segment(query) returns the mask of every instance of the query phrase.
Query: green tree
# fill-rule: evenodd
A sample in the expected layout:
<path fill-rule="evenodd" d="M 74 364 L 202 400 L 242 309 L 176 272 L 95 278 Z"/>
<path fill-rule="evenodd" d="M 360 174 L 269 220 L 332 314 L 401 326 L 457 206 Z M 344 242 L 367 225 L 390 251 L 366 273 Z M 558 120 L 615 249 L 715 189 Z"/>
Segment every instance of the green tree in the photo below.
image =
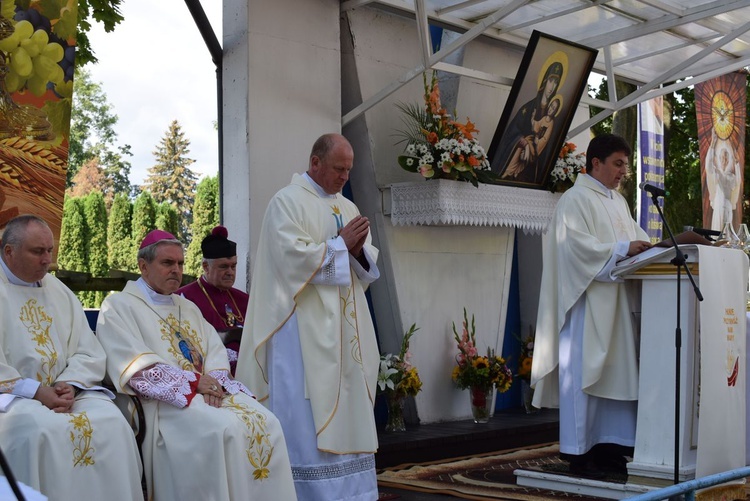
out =
<path fill-rule="evenodd" d="M 157 206 L 156 228 L 167 231 L 175 235 L 179 234 L 180 225 L 179 220 L 179 216 L 175 208 L 165 201 Z"/>
<path fill-rule="evenodd" d="M 82 66 L 88 63 L 96 63 L 97 59 L 94 54 L 89 41 L 88 36 L 93 20 L 101 23 L 107 33 L 112 32 L 118 24 L 125 20 L 120 11 L 120 6 L 123 0 L 78 0 L 78 13 L 77 17 L 78 21 L 76 39 L 76 64 Z"/>
<path fill-rule="evenodd" d="M 69 187 L 74 177 L 85 162 L 97 157 L 107 182 L 104 192 L 105 198 L 112 199 L 112 193 L 130 193 L 132 189 L 129 179 L 131 166 L 127 158 L 132 156 L 130 145 L 120 146 L 115 145 L 118 138 L 114 128 L 119 120 L 109 103 L 100 83 L 92 81 L 89 72 L 77 67 L 75 73 L 73 103 L 72 107 L 69 146 L 69 164 L 67 172 L 67 183 Z"/>
<path fill-rule="evenodd" d="M 594 137 L 606 132 L 606 133 L 611 132 L 612 128 L 612 115 L 599 122 L 591 126 L 592 137 Z M 606 77 L 604 78 L 597 89 L 589 92 L 592 97 L 605 101 L 609 101 L 609 91 Z M 594 106 L 590 106 L 589 112 L 591 118 L 604 110 Z"/>
<path fill-rule="evenodd" d="M 592 136 L 597 136 L 604 133 L 613 133 L 622 136 L 631 147 L 632 151 L 629 161 L 630 174 L 621 182 L 619 190 L 629 203 L 631 210 L 635 213 L 637 166 L 636 156 L 637 152 L 636 144 L 637 134 L 637 106 L 631 106 L 614 113 L 609 117 L 591 127 Z M 637 89 L 634 85 L 615 79 L 615 89 L 618 99 L 622 99 Z M 606 77 L 594 94 L 597 99 L 609 101 L 609 90 Z M 590 109 L 590 116 L 594 116 L 603 110 L 593 106 Z"/>
<path fill-rule="evenodd" d="M 57 259 L 58 265 L 61 270 L 81 272 L 87 272 L 87 248 L 86 244 L 88 237 L 86 230 L 83 199 L 79 197 L 66 197 L 64 202 L 58 254 Z M 76 294 L 81 300 L 81 293 Z"/>
<path fill-rule="evenodd" d="M 143 189 L 151 192 L 158 203 L 168 202 L 176 209 L 180 216 L 180 231 L 178 237 L 184 242 L 190 242 L 190 226 L 192 222 L 192 211 L 197 175 L 188 167 L 196 161 L 188 157 L 190 141 L 186 138 L 178 122 L 174 119 L 153 153 L 156 161 L 155 165 L 148 169 L 149 174 Z"/>
<path fill-rule="evenodd" d="M 135 259 L 139 245 L 148 233 L 156 228 L 157 208 L 157 204 L 149 191 L 143 191 L 136 199 L 133 205 L 132 232 L 132 240 L 133 246 L 131 252 Z"/>
<path fill-rule="evenodd" d="M 88 239 L 85 222 L 83 198 L 79 197 L 65 197 L 60 237 L 58 257 L 59 268 L 69 271 L 87 272 L 87 248 L 86 243 Z"/>
<path fill-rule="evenodd" d="M 87 238 L 86 245 L 88 249 L 87 258 L 87 271 L 94 277 L 105 277 L 109 269 L 108 262 L 107 235 L 107 215 L 105 202 L 102 193 L 98 191 L 93 191 L 83 199 L 83 209 Z M 105 297 L 105 293 L 101 291 L 86 291 L 81 294 L 81 298 L 85 307 L 98 308 Z"/>
<path fill-rule="evenodd" d="M 108 224 L 108 259 L 110 269 L 129 271 L 135 271 L 136 267 L 135 265 L 136 257 L 133 251 L 132 228 L 132 221 L 133 205 L 126 194 L 120 193 L 115 196 L 110 212 Z"/>
<path fill-rule="evenodd" d="M 669 196 L 665 198 L 664 207 L 665 216 L 670 227 L 675 232 L 680 232 L 684 225 L 702 227 L 702 198 L 699 149 L 695 103 L 693 87 L 689 87 L 664 96 L 664 113 L 665 187 L 669 192 Z"/>
<path fill-rule="evenodd" d="M 192 239 L 187 248 L 185 266 L 185 273 L 195 276 L 200 276 L 202 269 L 201 263 L 202 259 L 201 242 L 219 222 L 219 197 L 218 176 L 205 177 L 198 185 L 193 208 Z"/>
<path fill-rule="evenodd" d="M 638 152 L 637 147 L 638 121 L 637 106 L 630 106 L 614 113 L 612 117 L 612 133 L 616 134 L 624 138 L 631 148 L 631 154 L 629 160 L 629 175 L 621 182 L 619 190 L 629 203 L 633 213 L 635 215 L 636 205 L 637 171 L 638 164 L 637 159 Z M 638 88 L 633 84 L 619 80 L 615 80 L 615 87 L 619 99 L 623 99 Z"/>

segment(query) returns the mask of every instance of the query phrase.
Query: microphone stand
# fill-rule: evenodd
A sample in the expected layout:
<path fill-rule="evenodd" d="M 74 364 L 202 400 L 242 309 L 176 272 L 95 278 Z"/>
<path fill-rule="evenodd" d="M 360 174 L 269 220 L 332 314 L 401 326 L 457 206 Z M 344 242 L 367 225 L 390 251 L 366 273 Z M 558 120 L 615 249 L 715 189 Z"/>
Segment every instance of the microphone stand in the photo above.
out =
<path fill-rule="evenodd" d="M 658 195 L 653 192 L 649 192 L 663 224 L 672 242 L 676 255 L 670 262 L 677 267 L 676 280 L 677 280 L 676 305 L 675 352 L 675 406 L 674 410 L 675 418 L 674 441 L 674 472 L 673 481 L 675 485 L 679 483 L 679 476 L 680 412 L 681 347 L 682 343 L 681 322 L 681 289 L 680 285 L 681 279 L 681 270 L 684 269 L 693 287 L 694 293 L 699 301 L 703 301 L 703 297 L 685 260 L 686 257 L 681 250 L 665 218 L 661 207 L 658 201 Z"/>

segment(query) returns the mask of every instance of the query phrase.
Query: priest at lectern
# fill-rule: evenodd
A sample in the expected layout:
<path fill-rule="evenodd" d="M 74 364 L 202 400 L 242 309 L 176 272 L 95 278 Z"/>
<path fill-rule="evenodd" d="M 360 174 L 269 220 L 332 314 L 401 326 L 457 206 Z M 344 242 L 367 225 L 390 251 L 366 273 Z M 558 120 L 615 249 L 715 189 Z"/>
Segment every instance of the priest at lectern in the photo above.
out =
<path fill-rule="evenodd" d="M 626 200 L 616 189 L 628 170 L 629 145 L 620 136 L 605 134 L 592 138 L 587 151 L 586 174 L 579 175 L 573 187 L 560 198 L 543 245 L 543 269 L 531 382 L 535 389 L 533 404 L 538 407 L 560 407 L 560 455 L 569 461 L 571 473 L 590 478 L 603 478 L 607 471 L 626 472 L 626 456 L 632 455 L 635 438 L 638 386 L 638 369 L 635 332 L 629 306 L 628 285 L 621 279 L 610 274 L 618 260 L 637 254 L 651 247 L 647 235 L 633 219 Z"/>

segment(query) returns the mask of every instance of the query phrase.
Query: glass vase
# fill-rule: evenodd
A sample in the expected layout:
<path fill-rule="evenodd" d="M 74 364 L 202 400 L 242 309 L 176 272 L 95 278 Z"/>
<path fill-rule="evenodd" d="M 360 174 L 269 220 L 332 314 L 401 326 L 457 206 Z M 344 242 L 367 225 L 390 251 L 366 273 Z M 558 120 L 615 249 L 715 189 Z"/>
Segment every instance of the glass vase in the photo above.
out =
<path fill-rule="evenodd" d="M 533 407 L 532 402 L 534 393 L 534 389 L 530 387 L 530 382 L 525 379 L 521 379 L 521 391 L 523 407 L 526 413 L 531 414 L 537 412 L 538 410 L 537 408 Z"/>
<path fill-rule="evenodd" d="M 389 393 L 386 398 L 388 414 L 387 421 L 385 428 L 385 432 L 402 432 L 406 431 L 403 413 L 404 397 L 395 395 Z"/>
<path fill-rule="evenodd" d="M 469 389 L 472 414 L 473 419 L 475 423 L 487 423 L 490 417 L 491 411 L 493 392 L 493 386 L 487 387 L 472 387 Z"/>
<path fill-rule="evenodd" d="M 746 223 L 742 223 L 737 233 L 738 238 L 740 247 L 746 254 L 750 251 L 750 232 Z"/>
<path fill-rule="evenodd" d="M 721 247 L 736 248 L 740 248 L 740 240 L 738 236 L 733 227 L 731 222 L 726 222 L 722 231 L 717 240 L 721 245 Z"/>

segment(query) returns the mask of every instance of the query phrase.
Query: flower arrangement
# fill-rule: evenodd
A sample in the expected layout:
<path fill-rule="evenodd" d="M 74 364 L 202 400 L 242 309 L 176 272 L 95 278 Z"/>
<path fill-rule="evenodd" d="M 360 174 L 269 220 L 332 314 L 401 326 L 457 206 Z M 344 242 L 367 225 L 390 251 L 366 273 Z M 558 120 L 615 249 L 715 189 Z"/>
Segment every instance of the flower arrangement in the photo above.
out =
<path fill-rule="evenodd" d="M 576 147 L 574 143 L 568 142 L 563 145 L 555 164 L 550 174 L 549 186 L 550 192 L 562 192 L 573 186 L 579 173 L 586 173 L 586 159 L 585 152 L 575 153 Z"/>
<path fill-rule="evenodd" d="M 423 74 L 424 88 L 424 105 L 397 104 L 398 108 L 404 113 L 403 121 L 407 128 L 399 134 L 407 144 L 403 155 L 398 156 L 398 163 L 405 170 L 419 173 L 426 179 L 447 179 L 467 181 L 477 187 L 479 182 L 493 182 L 498 178 L 491 170 L 485 151 L 474 135 L 479 132 L 467 117 L 466 123 L 455 121 L 441 104 L 439 87 L 436 74 L 434 72 L 428 85 L 426 74 Z"/>
<path fill-rule="evenodd" d="M 407 396 L 415 396 L 421 389 L 422 383 L 417 370 L 410 362 L 411 354 L 409 350 L 410 339 L 418 329 L 414 323 L 404 335 L 400 351 L 398 355 L 390 354 L 391 353 L 381 355 L 378 378 L 378 391 L 390 396 L 397 398 L 401 398 Z"/>
<path fill-rule="evenodd" d="M 494 385 L 500 393 L 505 392 L 511 387 L 513 376 L 504 359 L 495 355 L 494 351 L 488 347 L 486 356 L 479 356 L 476 346 L 474 314 L 469 325 L 466 309 L 464 308 L 463 330 L 460 336 L 456 330 L 455 323 L 453 323 L 453 332 L 459 351 L 456 360 L 457 364 L 454 368 L 452 374 L 453 381 L 462 389 L 474 387 L 490 388 Z"/>
<path fill-rule="evenodd" d="M 534 340 L 534 335 L 533 328 L 529 325 L 529 332 L 528 336 L 522 337 L 517 337 L 521 345 L 519 359 L 519 363 L 517 375 L 520 379 L 530 382 L 532 364 L 533 360 Z"/>

